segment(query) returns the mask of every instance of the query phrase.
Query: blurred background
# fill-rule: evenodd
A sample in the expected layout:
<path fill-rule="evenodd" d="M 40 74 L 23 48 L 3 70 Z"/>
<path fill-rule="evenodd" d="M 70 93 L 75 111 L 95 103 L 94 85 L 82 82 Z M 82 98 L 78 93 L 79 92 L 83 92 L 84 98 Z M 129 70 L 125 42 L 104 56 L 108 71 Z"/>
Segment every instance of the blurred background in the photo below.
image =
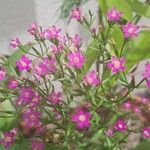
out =
<path fill-rule="evenodd" d="M 23 42 L 27 42 L 33 38 L 27 33 L 27 29 L 29 25 L 30 24 L 34 22 L 44 27 L 46 27 L 50 26 L 54 24 L 58 26 L 59 27 L 63 28 L 64 32 L 68 32 L 72 35 L 76 33 L 80 35 L 83 40 L 88 41 L 86 33 L 82 30 L 77 22 L 73 21 L 72 21 L 68 24 L 64 19 L 60 19 L 61 13 L 60 8 L 65 0 L 14 0 L 0 0 L 0 53 L 3 54 L 10 54 L 14 51 L 9 47 L 9 43 L 10 39 L 17 37 Z M 82 9 L 85 13 L 90 9 L 96 16 L 98 9 L 98 5 L 96 1 L 97 0 L 88 0 L 88 2 L 83 5 L 82 4 Z M 140 25 L 150 24 L 150 20 L 145 19 L 141 19 Z"/>

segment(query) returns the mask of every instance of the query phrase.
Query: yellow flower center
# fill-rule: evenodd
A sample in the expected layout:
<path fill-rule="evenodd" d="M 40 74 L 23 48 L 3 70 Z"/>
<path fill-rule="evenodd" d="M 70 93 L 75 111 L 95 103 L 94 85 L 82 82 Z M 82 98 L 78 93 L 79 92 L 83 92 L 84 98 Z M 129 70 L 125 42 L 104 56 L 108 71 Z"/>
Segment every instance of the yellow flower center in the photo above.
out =
<path fill-rule="evenodd" d="M 113 62 L 114 66 L 116 69 L 120 68 L 120 62 L 116 60 L 116 61 Z"/>
<path fill-rule="evenodd" d="M 75 57 L 74 60 L 74 62 L 78 63 L 79 62 L 79 58 L 77 57 Z"/>
<path fill-rule="evenodd" d="M 85 121 L 86 119 L 87 118 L 83 115 L 80 115 L 79 118 L 80 121 Z"/>
<path fill-rule="evenodd" d="M 12 138 L 11 137 L 7 137 L 3 140 L 6 142 L 11 142 Z"/>

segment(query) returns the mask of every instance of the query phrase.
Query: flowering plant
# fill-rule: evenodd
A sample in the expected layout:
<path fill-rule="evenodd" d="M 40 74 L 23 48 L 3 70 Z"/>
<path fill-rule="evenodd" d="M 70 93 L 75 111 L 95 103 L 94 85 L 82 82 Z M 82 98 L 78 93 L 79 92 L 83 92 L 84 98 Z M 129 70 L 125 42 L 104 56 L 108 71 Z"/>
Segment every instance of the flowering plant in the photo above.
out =
<path fill-rule="evenodd" d="M 18 38 L 12 40 L 10 44 L 13 48 L 19 48 L 10 58 L 1 57 L 0 78 L 0 103 L 1 101 L 0 117 L 4 119 L 4 123 L 1 127 L 2 134 L 1 135 L 0 144 L 6 149 L 30 149 L 34 150 L 55 149 L 75 149 L 79 150 L 86 149 L 92 150 L 101 149 L 116 149 L 122 147 L 123 143 L 127 142 L 128 137 L 132 134 L 136 133 L 140 133 L 141 138 L 145 140 L 150 138 L 150 127 L 143 124 L 137 125 L 134 123 L 138 119 L 138 115 L 143 111 L 149 111 L 147 107 L 149 103 L 148 98 L 142 97 L 138 102 L 135 96 L 134 91 L 142 85 L 146 81 L 148 89 L 150 86 L 150 62 L 146 63 L 141 79 L 137 81 L 135 72 L 139 61 L 146 59 L 150 57 L 149 53 L 143 55 L 143 53 L 148 51 L 149 45 L 149 40 L 150 32 L 141 28 L 140 26 L 136 25 L 136 18 L 132 19 L 131 14 L 125 13 L 124 9 L 115 6 L 116 3 L 108 3 L 107 7 L 100 1 L 101 7 L 103 14 L 99 30 L 92 26 L 94 16 L 89 10 L 89 16 L 87 19 L 79 8 L 74 8 L 71 12 L 71 19 L 75 20 L 83 26 L 90 35 L 93 41 L 84 52 L 83 48 L 82 41 L 77 34 L 73 37 L 63 34 L 61 29 L 54 26 L 44 29 L 35 23 L 29 26 L 28 31 L 34 38 L 34 42 L 29 42 L 23 46 Z"/>

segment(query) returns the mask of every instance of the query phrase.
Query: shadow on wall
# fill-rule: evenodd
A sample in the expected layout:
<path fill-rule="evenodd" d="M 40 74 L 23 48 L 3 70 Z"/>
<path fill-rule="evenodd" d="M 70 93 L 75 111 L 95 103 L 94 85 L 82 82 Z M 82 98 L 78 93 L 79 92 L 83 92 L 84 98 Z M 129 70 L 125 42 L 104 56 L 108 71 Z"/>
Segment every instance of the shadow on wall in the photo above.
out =
<path fill-rule="evenodd" d="M 27 25 L 28 25 L 34 21 L 36 20 L 36 16 L 34 0 L 0 0 L 0 39 L 7 38 L 11 36 L 11 33 L 21 33 L 25 31 Z"/>

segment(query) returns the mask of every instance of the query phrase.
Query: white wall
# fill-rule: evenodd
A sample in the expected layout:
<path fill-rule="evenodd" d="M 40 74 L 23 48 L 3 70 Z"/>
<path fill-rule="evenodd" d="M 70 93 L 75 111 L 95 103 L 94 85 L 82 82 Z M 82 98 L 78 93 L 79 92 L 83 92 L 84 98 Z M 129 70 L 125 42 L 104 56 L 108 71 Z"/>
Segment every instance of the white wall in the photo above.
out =
<path fill-rule="evenodd" d="M 73 21 L 69 26 L 63 21 L 59 19 L 59 14 L 58 10 L 61 4 L 61 0 L 0 0 L 0 53 L 5 54 L 9 54 L 13 52 L 14 51 L 10 48 L 9 43 L 10 39 L 15 37 L 19 37 L 22 42 L 26 42 L 32 39 L 32 37 L 26 32 L 28 25 L 36 21 L 38 24 L 44 26 L 42 27 L 46 27 L 54 24 L 57 25 L 72 34 L 79 31 L 79 25 Z M 86 11 L 90 9 L 91 9 L 96 12 L 97 8 L 96 0 L 91 0 L 83 7 Z M 80 32 L 81 37 L 85 37 L 86 39 L 86 36 L 84 36 L 84 32 Z"/>

